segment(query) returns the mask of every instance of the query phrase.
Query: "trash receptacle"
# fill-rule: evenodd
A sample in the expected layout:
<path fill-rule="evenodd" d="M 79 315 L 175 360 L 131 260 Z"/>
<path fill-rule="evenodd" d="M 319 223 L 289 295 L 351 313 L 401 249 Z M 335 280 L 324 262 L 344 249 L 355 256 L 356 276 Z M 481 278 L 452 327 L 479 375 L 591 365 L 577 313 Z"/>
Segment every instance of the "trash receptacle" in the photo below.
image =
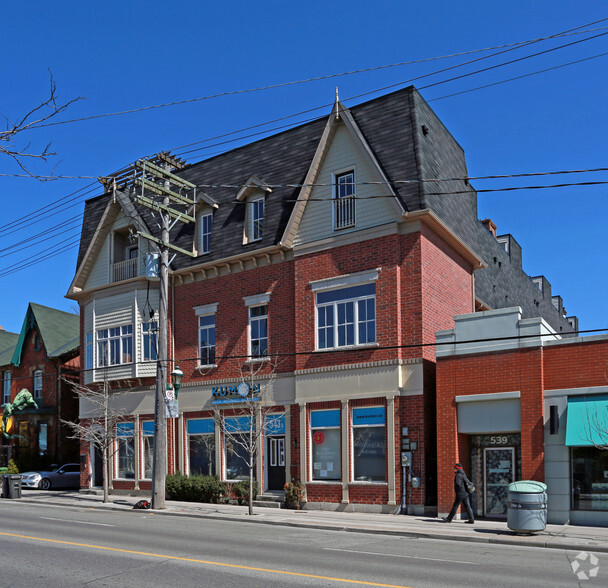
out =
<path fill-rule="evenodd" d="M 527 480 L 510 483 L 508 487 L 508 501 L 507 522 L 508 528 L 518 533 L 529 533 L 538 532 L 544 530 L 546 526 L 547 512 L 547 496 L 546 492 L 547 488 L 546 484 L 540 482 Z"/>
<path fill-rule="evenodd" d="M 2 492 L 4 498 L 15 499 L 21 499 L 21 476 L 13 474 L 3 475 L 2 486 Z"/>

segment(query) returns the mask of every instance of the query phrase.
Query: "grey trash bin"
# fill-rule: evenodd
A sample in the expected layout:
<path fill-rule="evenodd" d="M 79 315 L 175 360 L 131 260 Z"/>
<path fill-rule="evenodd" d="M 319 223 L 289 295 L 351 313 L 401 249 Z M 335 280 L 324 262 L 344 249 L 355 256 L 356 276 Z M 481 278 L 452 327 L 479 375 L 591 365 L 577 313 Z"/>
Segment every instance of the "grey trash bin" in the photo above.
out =
<path fill-rule="evenodd" d="M 2 492 L 4 498 L 15 499 L 21 499 L 21 475 L 7 474 L 9 475 L 3 475 L 2 486 Z"/>
<path fill-rule="evenodd" d="M 529 533 L 538 532 L 544 530 L 546 526 L 547 512 L 547 496 L 546 492 L 547 488 L 546 484 L 540 482 L 527 480 L 510 483 L 508 487 L 508 501 L 507 524 L 510 529 L 518 533 Z"/>

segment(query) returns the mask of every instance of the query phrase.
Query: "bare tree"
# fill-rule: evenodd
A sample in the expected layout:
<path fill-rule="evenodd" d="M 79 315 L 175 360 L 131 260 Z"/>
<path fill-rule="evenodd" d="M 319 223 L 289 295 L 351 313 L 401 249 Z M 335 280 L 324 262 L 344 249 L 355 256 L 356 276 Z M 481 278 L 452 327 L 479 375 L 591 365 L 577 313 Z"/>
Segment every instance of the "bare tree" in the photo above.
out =
<path fill-rule="evenodd" d="M 62 423 L 67 426 L 71 433 L 68 438 L 88 443 L 99 449 L 102 456 L 103 470 L 103 503 L 108 502 L 109 488 L 109 465 L 112 458 L 118 451 L 118 446 L 115 442 L 117 425 L 125 420 L 124 413 L 116 407 L 116 396 L 126 391 L 111 391 L 105 377 L 103 383 L 95 387 L 91 387 L 80 384 L 71 384 L 80 402 L 80 420 L 76 422 L 68 421 L 62 419 Z"/>
<path fill-rule="evenodd" d="M 215 410 L 214 419 L 222 434 L 227 451 L 238 453 L 240 458 L 244 461 L 248 470 L 249 487 L 248 500 L 248 514 L 253 516 L 254 478 L 256 462 L 262 438 L 277 429 L 285 413 L 273 410 L 274 404 L 271 397 L 272 386 L 276 378 L 277 363 L 274 359 L 262 362 L 250 362 L 244 366 L 240 366 L 241 382 L 238 387 L 238 392 L 242 399 L 238 406 L 229 411 L 225 410 Z"/>
<path fill-rule="evenodd" d="M 55 156 L 57 152 L 51 151 L 51 142 L 41 149 L 33 149 L 30 142 L 24 143 L 19 142 L 20 137 L 28 131 L 49 124 L 49 120 L 64 112 L 71 104 L 84 98 L 82 97 L 73 98 L 64 103 L 58 103 L 56 85 L 53 75 L 49 71 L 50 77 L 50 85 L 49 98 L 31 109 L 18 119 L 12 120 L 5 116 L 1 115 L 5 122 L 5 129 L 0 131 L 0 153 L 11 157 L 24 172 L 31 177 L 44 181 L 53 179 L 52 173 L 48 176 L 43 176 L 33 173 L 30 168 L 30 162 L 37 160 L 47 161 L 50 157 Z"/>

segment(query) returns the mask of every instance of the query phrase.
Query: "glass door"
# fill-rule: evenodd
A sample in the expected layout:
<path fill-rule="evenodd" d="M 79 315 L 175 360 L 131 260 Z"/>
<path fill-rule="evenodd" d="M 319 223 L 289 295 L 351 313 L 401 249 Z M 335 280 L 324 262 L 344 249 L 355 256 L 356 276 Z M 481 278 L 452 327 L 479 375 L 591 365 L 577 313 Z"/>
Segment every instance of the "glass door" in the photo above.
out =
<path fill-rule="evenodd" d="M 508 502 L 508 485 L 514 481 L 515 462 L 514 464 L 515 450 L 511 447 L 504 447 L 500 448 L 484 448 L 484 512 L 485 516 L 496 517 L 506 517 Z"/>

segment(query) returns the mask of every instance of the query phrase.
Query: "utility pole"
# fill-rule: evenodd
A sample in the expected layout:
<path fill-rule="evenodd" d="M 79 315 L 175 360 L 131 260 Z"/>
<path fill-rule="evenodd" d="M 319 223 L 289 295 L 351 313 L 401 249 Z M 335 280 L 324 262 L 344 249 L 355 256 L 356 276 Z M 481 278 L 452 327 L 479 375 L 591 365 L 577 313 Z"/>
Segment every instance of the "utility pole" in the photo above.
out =
<path fill-rule="evenodd" d="M 165 486 L 167 466 L 167 426 L 166 403 L 168 360 L 168 264 L 169 224 L 170 220 L 169 213 L 161 208 L 160 212 L 161 224 L 161 237 L 159 267 L 160 284 L 159 289 L 159 325 L 157 347 L 157 371 L 155 397 L 154 448 L 152 492 L 152 509 L 165 509 Z M 169 195 L 165 194 L 163 200 L 164 207 L 168 208 L 170 203 Z M 170 189 L 170 179 L 164 179 L 164 186 L 168 193 Z M 166 162 L 164 166 L 165 171 L 169 171 L 169 166 Z"/>
<path fill-rule="evenodd" d="M 165 485 L 167 469 L 167 401 L 168 375 L 170 368 L 168 354 L 168 299 L 169 249 L 194 258 L 194 253 L 180 248 L 170 243 L 171 222 L 195 222 L 193 212 L 196 201 L 195 193 L 191 199 L 183 194 L 195 190 L 195 186 L 170 172 L 171 168 L 182 168 L 181 161 L 167 153 L 157 154 L 157 159 L 163 163 L 162 167 L 150 161 L 141 160 L 135 163 L 135 168 L 141 170 L 141 176 L 134 179 L 134 185 L 141 187 L 141 194 L 135 197 L 134 202 L 147 207 L 159 214 L 161 233 L 160 239 L 140 231 L 139 236 L 157 244 L 159 251 L 159 316 L 157 350 L 157 369 L 155 397 L 154 443 L 152 485 L 152 509 L 165 509 Z M 162 203 L 155 200 L 151 193 L 162 197 Z M 177 185 L 179 193 L 171 190 L 171 184 Z M 153 180 L 163 180 L 162 185 Z"/>

